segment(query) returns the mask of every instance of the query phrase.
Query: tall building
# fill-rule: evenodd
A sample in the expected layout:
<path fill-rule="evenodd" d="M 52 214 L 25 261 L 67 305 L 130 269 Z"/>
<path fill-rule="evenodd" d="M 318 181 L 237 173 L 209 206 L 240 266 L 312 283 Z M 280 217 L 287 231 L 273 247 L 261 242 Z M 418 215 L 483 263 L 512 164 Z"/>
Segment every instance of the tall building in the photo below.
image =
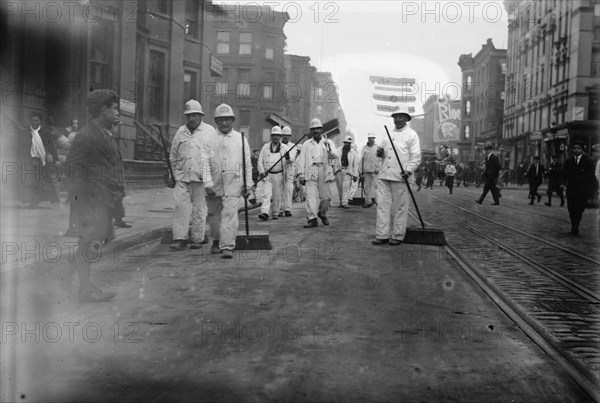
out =
<path fill-rule="evenodd" d="M 292 142 L 297 141 L 302 135 L 308 131 L 308 126 L 312 118 L 311 113 L 311 91 L 314 81 L 314 76 L 316 71 L 315 67 L 310 65 L 310 58 L 305 56 L 289 55 L 284 55 L 286 78 L 286 86 L 285 97 L 287 102 L 284 114 L 289 120 L 291 124 L 292 134 Z"/>
<path fill-rule="evenodd" d="M 313 78 L 313 83 L 311 93 L 311 118 L 319 118 L 324 124 L 334 119 L 338 120 L 339 134 L 337 130 L 328 136 L 338 146 L 342 146 L 343 138 L 347 135 L 346 128 L 347 124 L 344 112 L 340 104 L 338 86 L 335 82 L 330 72 L 315 72 Z"/>
<path fill-rule="evenodd" d="M 561 1 L 551 0 L 535 0 L 522 3 L 504 1 L 509 15 L 508 64 L 503 137 L 512 151 L 511 163 L 527 162 L 534 156 L 542 156 L 542 161 L 547 163 L 552 154 L 557 154 L 564 158 L 574 139 L 584 141 L 587 153 L 598 140 L 600 112 L 599 98 L 600 86 L 600 0 Z"/>
<path fill-rule="evenodd" d="M 491 39 L 488 39 L 481 49 L 474 57 L 470 54 L 464 54 L 460 56 L 458 63 L 461 69 L 462 77 L 462 98 L 461 115 L 462 119 L 459 143 L 459 152 L 462 160 L 466 162 L 467 146 L 470 142 L 470 152 L 469 161 L 481 160 L 484 145 L 489 144 L 501 150 L 505 89 L 506 59 L 507 51 L 502 49 L 496 49 Z M 501 151 L 501 165 L 505 165 L 505 155 Z"/>
<path fill-rule="evenodd" d="M 214 50 L 222 68 L 222 77 L 211 77 L 210 82 L 204 82 L 201 98 L 201 103 L 207 110 L 206 120 L 211 122 L 216 106 L 224 102 L 232 106 L 237 117 L 236 128 L 245 133 L 252 148 L 259 148 L 266 142 L 270 141 L 270 131 L 273 125 L 292 125 L 285 115 L 286 73 L 284 63 L 284 50 L 286 37 L 282 29 L 289 18 L 288 13 L 275 11 L 267 6 L 259 6 L 255 4 L 242 5 L 238 4 L 219 7 L 215 6 L 207 8 L 206 33 L 205 42 Z"/>
<path fill-rule="evenodd" d="M 101 0 L 92 2 L 54 2 L 8 3 L 1 8 L 3 52 L 0 58 L 3 93 L 1 127 L 2 150 L 13 150 L 15 137 L 27 124 L 30 111 L 43 112 L 45 125 L 51 115 L 57 127 L 63 129 L 69 125 L 72 117 L 77 116 L 81 126 L 88 119 L 84 98 L 91 89 L 111 88 L 120 95 L 121 124 L 119 135 L 121 153 L 125 159 L 159 160 L 164 158 L 154 124 L 161 125 L 170 136 L 182 123 L 183 104 L 187 98 L 198 96 L 202 79 L 208 68 L 202 59 L 209 54 L 203 45 L 204 11 L 207 1 L 200 0 L 170 1 L 154 0 L 119 2 Z M 134 121 L 139 122 L 149 133 L 137 127 Z"/>

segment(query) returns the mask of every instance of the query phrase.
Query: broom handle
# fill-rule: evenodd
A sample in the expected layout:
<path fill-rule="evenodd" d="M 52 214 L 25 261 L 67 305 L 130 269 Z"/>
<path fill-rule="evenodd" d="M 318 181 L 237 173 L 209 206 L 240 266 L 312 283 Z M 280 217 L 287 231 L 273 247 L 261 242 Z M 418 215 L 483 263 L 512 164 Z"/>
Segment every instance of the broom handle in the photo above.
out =
<path fill-rule="evenodd" d="M 259 178 L 255 184 L 253 185 L 253 189 L 256 189 L 257 186 L 260 181 L 264 179 L 275 166 L 284 159 L 286 154 L 282 155 L 280 159 L 276 162 L 265 172 L 265 176 L 263 178 Z M 300 142 L 303 138 L 307 136 L 309 133 L 307 132 L 285 153 L 290 153 Z"/>
<path fill-rule="evenodd" d="M 420 212 L 413 193 L 407 178 L 405 181 L 406 184 L 411 197 L 419 218 L 422 228 L 425 228 L 425 226 Z M 384 125 L 386 131 L 391 144 L 398 162 L 402 173 L 403 174 L 405 173 L 398 154 L 393 141 L 389 132 L 387 126 Z"/>
<path fill-rule="evenodd" d="M 245 141 L 244 132 L 241 132 L 242 146 L 242 159 L 243 187 L 243 191 L 245 219 L 245 227 L 246 235 L 248 238 L 249 234 L 248 211 L 247 190 L 246 169 L 245 146 Z"/>

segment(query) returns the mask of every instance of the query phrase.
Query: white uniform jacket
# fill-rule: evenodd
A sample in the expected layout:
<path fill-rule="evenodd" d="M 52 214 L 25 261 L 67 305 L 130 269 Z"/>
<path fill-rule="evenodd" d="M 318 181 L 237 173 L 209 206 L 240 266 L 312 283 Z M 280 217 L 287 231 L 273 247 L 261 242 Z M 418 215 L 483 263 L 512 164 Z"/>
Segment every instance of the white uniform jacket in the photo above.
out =
<path fill-rule="evenodd" d="M 360 172 L 360 158 L 358 154 L 355 150 L 351 148 L 348 152 L 348 162 L 347 173 L 354 177 L 358 177 Z M 341 160 L 343 153 L 343 145 L 337 149 L 338 157 L 339 162 L 341 167 Z"/>
<path fill-rule="evenodd" d="M 373 173 L 379 171 L 381 163 L 381 159 L 376 156 L 376 152 L 379 145 L 375 144 L 370 148 L 367 144 L 362 148 L 361 153 L 361 172 L 366 173 Z"/>
<path fill-rule="evenodd" d="M 322 138 L 318 144 L 313 138 L 308 140 L 303 144 L 301 155 L 300 153 L 297 166 L 299 169 L 299 175 L 301 179 L 310 180 L 317 180 L 318 176 L 318 171 L 317 167 L 312 165 L 318 162 L 322 163 L 328 168 L 327 179 L 328 181 L 330 176 L 333 178 L 333 170 L 329 161 L 335 160 L 339 158 L 335 144 L 330 140 Z"/>
<path fill-rule="evenodd" d="M 170 159 L 172 166 L 175 180 L 188 183 L 193 182 L 204 182 L 202 175 L 201 153 L 202 141 L 214 135 L 216 131 L 213 127 L 203 122 L 202 121 L 193 133 L 190 132 L 186 125 L 181 126 L 176 133 L 171 144 Z"/>
<path fill-rule="evenodd" d="M 392 138 L 397 152 L 403 167 L 406 172 L 414 172 L 421 161 L 420 143 L 417 133 L 407 125 L 400 129 L 395 129 L 389 133 Z M 394 181 L 402 181 L 401 170 L 391 144 L 386 136 L 379 147 L 383 149 L 384 152 L 378 177 L 380 179 Z M 410 176 L 409 180 L 414 180 L 414 176 Z"/>
<path fill-rule="evenodd" d="M 241 133 L 233 130 L 226 134 L 224 134 L 217 130 L 214 134 L 208 137 L 203 141 L 202 154 L 202 165 L 204 168 L 205 187 L 212 187 L 217 196 L 222 196 L 237 197 L 242 195 L 243 182 L 242 155 L 242 138 Z M 250 155 L 250 148 L 246 138 L 244 138 L 246 174 L 246 182 L 248 190 L 253 186 L 252 175 L 252 165 Z"/>
<path fill-rule="evenodd" d="M 279 151 L 274 153 L 271 152 L 271 142 L 264 144 L 261 150 L 258 158 L 258 162 L 257 166 L 259 173 L 266 173 L 276 162 L 281 159 L 290 148 L 282 143 L 280 143 Z M 293 161 L 291 153 L 288 161 L 285 157 L 275 166 L 274 166 L 270 173 L 274 173 L 285 172 L 287 165 L 291 165 Z"/>

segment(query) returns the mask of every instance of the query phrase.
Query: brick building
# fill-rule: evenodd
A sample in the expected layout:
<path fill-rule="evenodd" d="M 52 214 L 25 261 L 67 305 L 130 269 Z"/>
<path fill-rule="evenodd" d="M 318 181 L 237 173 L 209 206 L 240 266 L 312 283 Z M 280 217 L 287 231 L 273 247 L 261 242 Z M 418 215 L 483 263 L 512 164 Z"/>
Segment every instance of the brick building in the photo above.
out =
<path fill-rule="evenodd" d="M 503 138 L 515 156 L 510 163 L 528 162 L 535 156 L 541 156 L 543 163 L 547 163 L 551 155 L 558 154 L 563 158 L 567 155 L 567 151 L 574 140 L 584 140 L 588 154 L 592 145 L 598 142 L 600 107 L 598 100 L 600 89 L 600 0 L 565 1 L 547 0 L 536 0 L 522 4 L 504 1 L 509 16 L 508 64 Z"/>
<path fill-rule="evenodd" d="M 488 39 L 479 52 L 474 56 L 470 54 L 464 54 L 460 56 L 458 63 L 461 69 L 462 77 L 462 102 L 461 113 L 462 121 L 458 145 L 462 162 L 481 160 L 484 144 L 491 144 L 497 149 L 501 149 L 502 166 L 505 165 L 505 156 L 502 150 L 502 135 L 505 88 L 506 60 L 507 51 L 503 49 L 496 49 L 491 39 Z M 470 149 L 470 156 L 465 155 Z M 470 148 L 466 147 L 470 142 Z"/>
<path fill-rule="evenodd" d="M 292 132 L 292 142 L 294 142 L 307 132 L 310 121 L 312 118 L 312 101 L 311 92 L 314 81 L 316 69 L 310 65 L 310 58 L 305 56 L 289 55 L 284 55 L 287 88 L 286 95 L 287 100 L 285 112 L 285 116 L 290 120 Z"/>

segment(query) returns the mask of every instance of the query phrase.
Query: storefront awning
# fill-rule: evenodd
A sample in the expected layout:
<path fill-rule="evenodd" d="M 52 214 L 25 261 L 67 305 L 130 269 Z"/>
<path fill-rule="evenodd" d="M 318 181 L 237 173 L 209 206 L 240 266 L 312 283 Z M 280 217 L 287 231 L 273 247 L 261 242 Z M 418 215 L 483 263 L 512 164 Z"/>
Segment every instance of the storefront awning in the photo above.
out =
<path fill-rule="evenodd" d="M 282 127 L 286 126 L 291 127 L 291 123 L 285 119 L 274 113 L 270 113 L 265 119 L 267 122 L 274 126 L 278 125 Z"/>

